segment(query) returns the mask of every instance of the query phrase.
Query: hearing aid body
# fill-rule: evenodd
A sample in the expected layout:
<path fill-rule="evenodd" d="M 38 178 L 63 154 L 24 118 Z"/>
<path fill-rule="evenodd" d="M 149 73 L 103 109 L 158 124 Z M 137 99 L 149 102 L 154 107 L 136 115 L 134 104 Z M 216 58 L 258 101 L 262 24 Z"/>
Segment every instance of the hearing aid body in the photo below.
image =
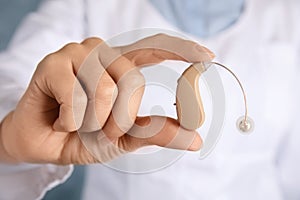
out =
<path fill-rule="evenodd" d="M 240 132 L 244 134 L 250 133 L 254 128 L 254 123 L 252 119 L 248 115 L 248 111 L 246 95 L 243 87 L 241 83 L 237 77 L 230 69 L 223 65 L 219 63 L 215 62 L 209 63 L 194 63 L 184 71 L 182 75 L 178 80 L 178 84 L 176 94 L 176 109 L 179 122 L 181 126 L 189 130 L 194 130 L 200 127 L 204 122 L 205 114 L 201 98 L 198 84 L 199 82 L 199 78 L 208 68 L 214 64 L 223 68 L 230 72 L 234 77 L 237 81 L 242 91 L 244 99 L 245 112 L 244 116 L 240 117 L 237 121 L 237 127 Z"/>
<path fill-rule="evenodd" d="M 183 72 L 182 76 L 178 80 L 178 84 L 176 94 L 176 107 L 178 119 L 181 126 L 185 128 L 190 130 L 194 130 L 200 127 L 203 123 L 205 119 L 205 115 L 199 89 L 199 78 L 202 73 L 206 70 L 203 63 L 197 63 L 193 64 Z"/>

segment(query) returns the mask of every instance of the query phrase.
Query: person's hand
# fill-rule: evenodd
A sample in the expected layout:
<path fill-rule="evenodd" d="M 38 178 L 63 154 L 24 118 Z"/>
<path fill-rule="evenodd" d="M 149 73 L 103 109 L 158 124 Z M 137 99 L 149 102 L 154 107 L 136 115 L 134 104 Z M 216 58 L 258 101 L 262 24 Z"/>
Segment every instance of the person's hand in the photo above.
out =
<path fill-rule="evenodd" d="M 158 63 L 168 59 L 192 62 L 210 61 L 214 56 L 209 50 L 191 41 L 160 34 L 139 41 L 127 46 L 111 48 L 98 38 L 89 38 L 79 44 L 73 43 L 68 44 L 58 51 L 48 55 L 40 62 L 24 95 L 19 102 L 15 110 L 8 114 L 0 125 L 0 161 L 15 162 L 49 163 L 62 164 L 85 164 L 99 162 L 105 162 L 114 158 L 125 152 L 132 151 L 146 145 L 157 145 L 165 147 L 180 149 L 197 150 L 201 147 L 201 139 L 197 132 L 183 129 L 175 119 L 158 116 L 136 117 L 144 90 L 144 78 L 137 67 Z"/>

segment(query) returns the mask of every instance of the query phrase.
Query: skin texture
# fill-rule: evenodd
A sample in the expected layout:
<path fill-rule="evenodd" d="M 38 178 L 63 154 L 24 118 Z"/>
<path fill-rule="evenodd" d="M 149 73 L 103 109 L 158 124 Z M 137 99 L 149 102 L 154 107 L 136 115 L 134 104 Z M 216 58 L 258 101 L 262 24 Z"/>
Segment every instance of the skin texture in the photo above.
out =
<path fill-rule="evenodd" d="M 137 117 L 137 113 L 143 96 L 145 80 L 138 68 L 152 64 L 156 64 L 165 60 L 180 60 L 188 62 L 199 62 L 212 60 L 214 56 L 209 50 L 193 42 L 162 34 L 158 34 L 136 42 L 127 46 L 111 48 L 98 38 L 89 38 L 80 43 L 69 43 L 59 50 L 46 56 L 39 64 L 25 93 L 14 110 L 0 123 L 0 161 L 13 163 L 18 162 L 67 164 L 84 164 L 106 162 L 124 153 L 132 151 L 147 145 L 157 145 L 165 147 L 187 150 L 199 150 L 203 142 L 197 132 L 183 129 L 175 119 L 158 116 Z"/>

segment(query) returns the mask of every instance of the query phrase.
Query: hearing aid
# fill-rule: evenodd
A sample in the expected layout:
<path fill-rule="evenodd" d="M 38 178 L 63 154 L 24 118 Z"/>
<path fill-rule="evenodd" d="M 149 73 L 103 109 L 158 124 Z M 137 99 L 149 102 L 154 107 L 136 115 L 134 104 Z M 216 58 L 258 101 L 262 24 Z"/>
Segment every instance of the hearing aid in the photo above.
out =
<path fill-rule="evenodd" d="M 211 62 L 207 63 L 202 62 L 200 63 L 195 63 L 191 65 L 186 69 L 178 80 L 177 90 L 176 91 L 176 108 L 178 120 L 181 126 L 189 130 L 195 130 L 199 128 L 204 122 L 205 118 L 205 114 L 203 106 L 199 89 L 199 79 L 202 74 L 210 67 L 214 64 L 215 66 L 219 66 L 225 69 L 232 74 L 237 81 L 240 87 L 243 94 L 245 111 L 244 115 L 237 120 L 236 125 L 237 129 L 243 134 L 247 134 L 253 131 L 254 127 L 254 123 L 252 119 L 248 115 L 248 109 L 246 95 L 243 87 L 240 81 L 236 75 L 227 67 L 219 63 L 215 62 Z"/>

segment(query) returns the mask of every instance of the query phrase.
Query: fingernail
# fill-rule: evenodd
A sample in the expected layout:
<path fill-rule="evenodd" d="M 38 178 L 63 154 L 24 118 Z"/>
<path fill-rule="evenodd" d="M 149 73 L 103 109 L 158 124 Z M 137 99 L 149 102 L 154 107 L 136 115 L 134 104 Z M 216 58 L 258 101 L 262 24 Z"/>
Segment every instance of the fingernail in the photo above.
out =
<path fill-rule="evenodd" d="M 201 149 L 202 147 L 202 139 L 199 137 L 198 137 L 198 132 L 196 132 L 194 133 L 197 134 L 194 138 L 193 143 L 190 145 L 189 150 L 193 151 L 197 151 Z"/>
<path fill-rule="evenodd" d="M 215 55 L 212 51 L 205 47 L 200 45 L 198 45 L 197 44 L 196 49 L 202 53 L 203 53 L 203 52 L 207 54 L 208 57 L 211 61 L 215 56 Z"/>

